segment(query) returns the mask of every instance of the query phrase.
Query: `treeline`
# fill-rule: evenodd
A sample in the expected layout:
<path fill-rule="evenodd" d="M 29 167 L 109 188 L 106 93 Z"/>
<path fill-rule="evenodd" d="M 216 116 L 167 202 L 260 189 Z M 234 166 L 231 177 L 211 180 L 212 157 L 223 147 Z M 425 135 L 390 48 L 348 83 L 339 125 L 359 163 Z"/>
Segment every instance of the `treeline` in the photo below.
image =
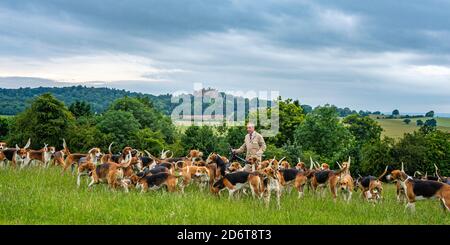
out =
<path fill-rule="evenodd" d="M 80 86 L 62 87 L 48 87 L 28 88 L 8 89 L 0 88 L 0 115 L 15 115 L 25 110 L 33 99 L 45 93 L 50 93 L 65 104 L 70 105 L 78 101 L 84 101 L 90 105 L 93 113 L 102 113 L 106 111 L 111 103 L 115 100 L 126 96 L 138 98 L 146 97 L 154 107 L 168 116 L 177 105 L 171 102 L 172 95 L 168 94 L 155 96 L 155 95 L 127 91 L 117 89 Z M 372 112 L 366 111 L 357 111 L 346 108 L 336 108 L 340 117 L 344 117 L 353 114 L 368 115 Z M 310 105 L 302 104 L 301 106 L 304 113 L 306 114 L 314 110 Z M 250 100 L 245 98 L 245 111 L 248 115 Z M 215 90 L 211 88 L 202 89 L 203 96 L 208 93 Z M 210 103 L 203 101 L 202 109 L 206 109 Z M 194 103 L 193 94 L 191 96 L 192 105 Z M 226 102 L 223 107 L 227 107 Z M 225 94 L 220 92 L 222 96 Z"/>
<path fill-rule="evenodd" d="M 171 99 L 171 95 L 161 95 L 157 96 L 116 89 L 106 88 L 98 88 L 82 86 L 72 86 L 70 87 L 48 87 L 28 88 L 8 89 L 0 88 L 0 115 L 15 115 L 25 110 L 29 106 L 31 101 L 36 97 L 46 93 L 50 93 L 58 99 L 69 105 L 77 101 L 85 101 L 91 105 L 92 112 L 97 113 L 102 113 L 107 110 L 110 104 L 115 100 L 124 96 L 133 97 L 147 97 L 151 102 L 153 106 L 164 113 L 169 114 L 172 110 L 170 101 Z"/>
<path fill-rule="evenodd" d="M 246 132 L 245 127 L 205 126 L 175 127 L 169 116 L 157 109 L 148 97 L 124 97 L 114 100 L 103 113 L 93 113 L 90 104 L 85 102 L 75 102 L 67 106 L 53 95 L 47 93 L 33 99 L 27 109 L 13 117 L 1 117 L 0 122 L 0 137 L 11 145 L 18 144 L 23 145 L 28 138 L 32 138 L 32 148 L 39 149 L 45 143 L 61 148 L 62 138 L 66 139 L 72 152 L 85 152 L 96 145 L 106 151 L 109 144 L 114 141 L 113 151 L 117 152 L 127 145 L 140 149 L 145 149 L 157 155 L 162 149 L 170 149 L 178 156 L 185 156 L 189 149 L 200 149 L 206 154 L 217 152 L 225 156 L 230 153 L 230 148 L 237 148 L 242 144 Z M 448 175 L 450 171 L 450 133 L 438 130 L 432 125 L 423 125 L 418 131 L 408 134 L 396 141 L 388 137 L 381 138 L 382 129 L 376 121 L 358 113 L 347 116 L 341 120 L 338 108 L 330 105 L 317 107 L 306 113 L 298 101 L 279 99 L 280 132 L 274 137 L 266 138 L 267 147 L 265 158 L 286 157 L 291 162 L 296 162 L 298 158 L 308 163 L 310 157 L 319 162 L 326 162 L 336 169 L 336 161 L 341 162 L 352 156 L 352 174 L 380 174 L 388 164 L 397 169 L 403 161 L 409 174 L 417 170 L 431 174 L 434 170 L 434 164 L 438 165 L 444 175 Z"/>

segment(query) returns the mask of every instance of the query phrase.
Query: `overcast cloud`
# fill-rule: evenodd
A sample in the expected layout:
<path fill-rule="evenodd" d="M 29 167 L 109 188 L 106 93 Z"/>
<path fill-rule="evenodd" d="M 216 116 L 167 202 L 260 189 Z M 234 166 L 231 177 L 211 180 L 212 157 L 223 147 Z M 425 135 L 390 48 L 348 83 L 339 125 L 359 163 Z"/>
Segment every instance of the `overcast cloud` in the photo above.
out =
<path fill-rule="evenodd" d="M 41 86 L 60 86 L 68 84 L 82 84 L 113 87 L 156 94 L 185 90 L 192 91 L 194 81 L 221 90 L 279 90 L 282 96 L 298 99 L 303 103 L 314 105 L 328 103 L 359 109 L 390 111 L 395 108 L 409 112 L 423 112 L 431 110 L 450 113 L 450 1 L 386 1 L 305 1 L 283 0 L 257 1 L 239 0 L 229 1 L 219 0 L 103 1 L 82 0 L 72 1 L 36 1 L 2 0 L 0 4 L 0 87 Z"/>

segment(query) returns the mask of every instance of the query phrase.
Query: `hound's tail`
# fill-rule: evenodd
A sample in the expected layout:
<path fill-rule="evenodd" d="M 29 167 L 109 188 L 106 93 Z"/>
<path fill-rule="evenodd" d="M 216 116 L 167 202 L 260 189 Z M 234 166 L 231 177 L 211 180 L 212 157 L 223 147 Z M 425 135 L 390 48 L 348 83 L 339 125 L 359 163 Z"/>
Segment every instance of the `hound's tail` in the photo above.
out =
<path fill-rule="evenodd" d="M 439 181 L 443 182 L 444 181 L 444 177 L 443 177 L 438 173 L 440 172 L 436 164 L 434 164 L 435 168 L 435 174 L 438 178 Z"/>
<path fill-rule="evenodd" d="M 70 153 L 70 151 L 68 147 L 67 148 L 67 144 L 64 138 L 63 139 L 63 148 L 66 155 L 69 155 Z"/>
<path fill-rule="evenodd" d="M 345 171 L 346 171 L 348 166 L 345 166 L 345 167 L 338 170 L 333 171 L 336 172 L 334 173 L 338 175 Z"/>
<path fill-rule="evenodd" d="M 387 165 L 384 171 L 378 178 L 378 180 L 381 180 L 382 177 L 385 176 L 388 170 L 388 166 Z"/>
<path fill-rule="evenodd" d="M 111 142 L 108 148 L 108 149 L 109 154 L 113 155 L 112 154 L 111 148 L 114 143 L 115 142 Z"/>

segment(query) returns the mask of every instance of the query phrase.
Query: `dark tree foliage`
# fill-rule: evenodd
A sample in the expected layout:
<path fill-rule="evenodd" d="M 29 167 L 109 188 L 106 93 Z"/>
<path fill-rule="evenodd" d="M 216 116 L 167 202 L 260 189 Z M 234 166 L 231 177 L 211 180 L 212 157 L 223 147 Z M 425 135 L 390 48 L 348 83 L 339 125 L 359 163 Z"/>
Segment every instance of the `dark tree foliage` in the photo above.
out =
<path fill-rule="evenodd" d="M 171 95 L 161 95 L 157 96 L 146 94 L 136 93 L 123 90 L 106 88 L 100 88 L 81 86 L 73 86 L 71 87 L 46 87 L 30 88 L 8 89 L 0 88 L 0 115 L 15 115 L 25 110 L 25 109 L 33 99 L 42 94 L 47 93 L 51 93 L 53 96 L 62 101 L 67 105 L 73 104 L 77 101 L 84 101 L 91 105 L 91 111 L 94 113 L 102 113 L 109 107 L 110 103 L 117 99 L 125 96 L 146 98 L 153 103 L 154 107 L 166 114 L 170 113 L 175 105 L 170 102 Z"/>
<path fill-rule="evenodd" d="M 308 113 L 312 112 L 313 108 L 309 105 L 301 105 L 302 109 L 304 113 L 304 114 L 308 114 Z"/>
<path fill-rule="evenodd" d="M 427 126 L 432 127 L 436 127 L 437 125 L 437 121 L 434 119 L 429 119 L 425 121 L 424 125 Z"/>
<path fill-rule="evenodd" d="M 62 102 L 49 93 L 45 93 L 35 99 L 32 103 L 30 107 L 23 112 L 16 116 L 14 123 L 12 125 L 9 140 L 9 142 L 13 144 L 17 143 L 22 145 L 26 142 L 28 138 L 32 138 L 32 147 L 38 149 L 42 147 L 44 143 L 55 146 L 61 144 L 61 140 L 71 131 L 74 123 L 74 117 Z"/>
<path fill-rule="evenodd" d="M 423 172 L 434 173 L 434 164 L 436 164 L 441 170 L 444 175 L 450 174 L 450 167 L 448 163 L 450 162 L 450 133 L 444 132 L 439 130 L 435 130 L 427 133 L 421 131 L 405 134 L 403 138 L 393 147 L 393 154 L 394 158 L 398 163 L 403 162 L 405 163 L 405 169 L 410 176 L 417 170 Z"/>
<path fill-rule="evenodd" d="M 5 116 L 1 116 L 3 117 L 0 117 L 0 140 L 3 141 L 5 140 L 5 138 L 8 134 L 10 130 L 11 124 L 14 118 Z"/>
<path fill-rule="evenodd" d="M 84 116 L 89 116 L 92 114 L 91 105 L 88 103 L 84 101 L 76 101 L 69 106 L 69 111 L 77 118 Z"/>
<path fill-rule="evenodd" d="M 416 121 L 416 125 L 419 126 L 425 125 L 424 124 L 424 122 L 420 119 Z"/>
<path fill-rule="evenodd" d="M 117 111 L 111 110 L 106 113 L 101 117 L 99 123 L 98 121 L 97 127 L 100 131 L 102 133 L 110 136 L 112 141 L 116 142 L 116 144 L 120 149 L 126 146 L 130 146 L 135 144 L 135 137 L 138 131 L 141 126 L 139 122 L 133 115 L 131 112 L 121 111 Z"/>
<path fill-rule="evenodd" d="M 382 127 L 374 120 L 367 116 L 362 116 L 357 114 L 353 114 L 343 119 L 343 123 L 348 125 L 349 130 L 358 142 L 365 143 L 370 141 L 379 139 L 382 131 Z"/>
<path fill-rule="evenodd" d="M 281 97 L 278 103 L 279 107 L 279 130 L 278 134 L 274 137 L 266 140 L 269 143 L 274 143 L 277 147 L 281 147 L 289 141 L 294 141 L 294 131 L 300 124 L 304 119 L 304 115 L 302 109 L 299 104 L 298 101 L 296 102 L 291 99 L 281 100 Z"/>
<path fill-rule="evenodd" d="M 327 161 L 334 164 L 335 160 L 340 160 L 348 156 L 349 153 L 354 146 L 354 138 L 348 129 L 343 124 L 339 122 L 338 114 L 336 108 L 332 106 L 326 105 L 326 106 L 315 108 L 314 111 L 306 115 L 305 119 L 295 131 L 294 136 L 294 143 L 299 146 L 305 151 L 310 151 L 320 155 L 323 161 Z"/>
<path fill-rule="evenodd" d="M 202 151 L 207 154 L 213 152 L 217 152 L 218 145 L 219 139 L 214 133 L 213 129 L 208 126 L 201 126 L 203 127 L 195 126 L 189 126 L 181 137 L 181 142 L 186 152 L 192 149 L 198 149 Z"/>
<path fill-rule="evenodd" d="M 152 103 L 148 100 L 141 98 L 124 97 L 116 100 L 111 105 L 109 111 L 124 111 L 132 113 L 133 117 L 138 121 L 140 125 L 139 129 L 148 128 L 154 131 L 160 131 L 164 135 L 164 139 L 169 143 L 174 143 L 174 136 L 175 128 L 172 123 L 170 118 L 152 107 Z"/>
<path fill-rule="evenodd" d="M 425 117 L 434 117 L 434 113 L 435 114 L 433 110 L 430 111 L 425 114 Z"/>
<path fill-rule="evenodd" d="M 392 115 L 393 116 L 398 116 L 400 113 L 398 109 L 394 109 L 396 110 L 393 110 Z"/>
<path fill-rule="evenodd" d="M 394 144 L 394 140 L 386 137 L 382 140 L 379 139 L 367 142 L 362 146 L 361 151 L 361 160 L 360 167 L 357 172 L 362 175 L 374 175 L 381 174 L 384 170 L 387 165 L 391 165 L 393 167 L 397 168 L 400 166 L 397 164 L 393 164 L 395 163 L 392 152 L 392 147 Z"/>
<path fill-rule="evenodd" d="M 243 127 L 229 127 L 227 131 L 226 138 L 226 140 L 231 148 L 238 148 L 243 144 L 245 136 L 247 133 L 246 128 L 242 126 Z"/>

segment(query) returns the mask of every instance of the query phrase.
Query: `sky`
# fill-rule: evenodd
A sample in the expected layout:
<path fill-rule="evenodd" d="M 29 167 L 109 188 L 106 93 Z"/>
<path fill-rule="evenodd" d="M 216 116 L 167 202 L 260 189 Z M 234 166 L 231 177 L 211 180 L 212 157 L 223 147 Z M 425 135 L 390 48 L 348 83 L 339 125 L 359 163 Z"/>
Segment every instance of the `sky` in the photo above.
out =
<path fill-rule="evenodd" d="M 116 0 L 83 0 L 71 1 L 45 0 L 39 1 L 1 0 L 0 5 L 0 87 L 8 88 L 46 86 L 63 86 L 75 84 L 111 87 L 146 93 L 159 94 L 193 90 L 195 82 L 224 91 L 278 91 L 282 97 L 298 99 L 302 104 L 319 105 L 327 103 L 349 108 L 387 112 L 397 108 L 402 112 L 425 112 L 432 109 L 442 113 L 450 113 L 450 1 L 444 0 L 313 1 L 293 0 L 162 0 L 158 1 Z"/>

